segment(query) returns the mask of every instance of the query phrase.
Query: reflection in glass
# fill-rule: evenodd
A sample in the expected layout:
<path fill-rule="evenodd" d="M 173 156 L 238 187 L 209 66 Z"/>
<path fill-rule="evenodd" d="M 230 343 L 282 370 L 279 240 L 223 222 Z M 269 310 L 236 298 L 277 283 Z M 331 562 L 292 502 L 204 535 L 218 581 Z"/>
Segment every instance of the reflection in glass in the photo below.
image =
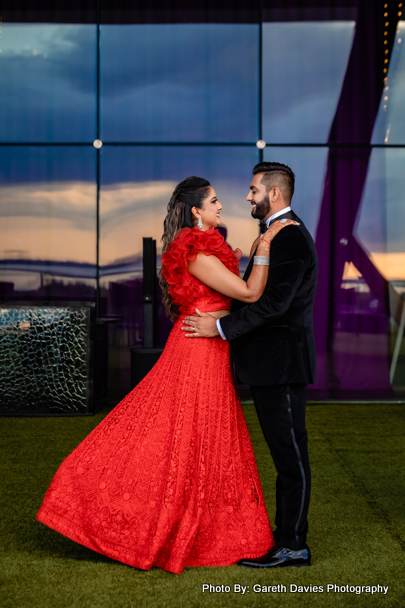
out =
<path fill-rule="evenodd" d="M 30 295 L 44 299 L 61 298 L 83 300 L 94 300 L 96 250 L 96 208 L 95 153 L 93 148 L 71 146 L 54 148 L 27 146 L 19 147 L 0 148 L 0 290 L 5 291 L 4 295 L 16 298 Z"/>
<path fill-rule="evenodd" d="M 101 132 L 103 141 L 218 142 L 222 141 L 237 142 L 256 141 L 258 134 L 258 46 L 259 26 L 247 24 L 161 24 L 157 25 L 101 25 Z"/>
<path fill-rule="evenodd" d="M 233 248 L 240 247 L 246 257 L 258 232 L 258 223 L 250 217 L 250 204 L 245 200 L 249 187 L 252 169 L 259 159 L 257 147 L 151 146 L 102 147 L 101 153 L 100 234 L 100 265 L 102 305 L 108 314 L 116 316 L 117 324 L 110 326 L 109 343 L 110 347 L 109 384 L 111 390 L 122 391 L 129 388 L 129 368 L 128 347 L 142 344 L 143 336 L 142 247 L 142 237 L 153 237 L 157 242 L 158 255 L 161 251 L 161 239 L 168 202 L 176 184 L 191 175 L 203 176 L 212 183 L 223 206 L 222 221 L 228 232 L 227 240 Z M 156 329 L 157 344 L 164 344 L 172 325 L 159 305 Z M 247 256 L 240 266 L 246 265 Z M 156 300 L 160 301 L 159 289 Z"/>
<path fill-rule="evenodd" d="M 223 206 L 222 220 L 228 231 L 228 240 L 232 247 L 240 247 L 246 256 L 257 233 L 257 222 L 250 217 L 250 205 L 246 200 L 253 166 L 258 162 L 259 153 L 255 147 L 220 147 L 154 146 L 108 147 L 104 146 L 101 151 L 101 181 L 102 185 L 100 203 L 100 262 L 102 275 L 113 272 L 116 268 L 139 259 L 142 251 L 142 237 L 152 237 L 156 239 L 159 253 L 164 220 L 168 202 L 176 184 L 191 175 L 203 176 L 212 183 Z M 134 266 L 134 271 L 137 275 L 140 267 Z"/>
<path fill-rule="evenodd" d="M 314 239 L 315 238 L 323 192 L 327 161 L 329 149 L 326 147 L 303 148 L 285 147 L 271 147 L 265 147 L 264 154 L 264 161 L 271 162 L 280 162 L 288 165 L 294 171 L 296 178 L 295 191 L 292 202 L 292 208 L 303 221 Z"/>
<path fill-rule="evenodd" d="M 404 203 L 405 181 L 403 169 L 405 162 L 405 149 L 372 149 L 366 182 L 355 229 L 356 237 L 371 261 L 384 280 L 388 282 L 388 291 L 390 302 L 391 323 L 390 362 L 390 379 L 396 391 L 405 389 L 405 342 L 403 338 L 405 315 L 405 238 L 403 228 L 405 221 L 405 207 Z"/>
<path fill-rule="evenodd" d="M 369 255 L 371 260 L 386 280 L 391 281 L 401 281 L 405 284 L 405 235 L 404 231 L 405 219 L 405 177 L 404 173 L 405 159 L 405 149 L 392 149 L 376 148 L 372 150 L 367 177 L 357 222 L 356 233 L 357 237 Z"/>
<path fill-rule="evenodd" d="M 1 85 L 0 108 L 0 142 L 77 142 L 94 140 L 96 133 L 96 25 L 14 24 L 3 24 L 1 35 Z"/>
<path fill-rule="evenodd" d="M 336 281 L 334 296 L 335 317 L 333 343 L 333 352 L 334 372 L 341 390 L 361 391 L 371 396 L 370 390 L 376 390 L 374 398 L 383 397 L 393 397 L 389 380 L 389 345 L 387 340 L 388 320 L 389 315 L 386 309 L 384 300 L 379 299 L 374 283 L 367 280 L 352 261 L 345 261 L 340 282 Z"/>
<path fill-rule="evenodd" d="M 339 99 L 354 36 L 355 23 L 351 21 L 343 22 L 322 22 L 263 23 L 263 138 L 270 143 L 323 143 L 327 141 Z"/>
<path fill-rule="evenodd" d="M 379 144 L 405 144 L 405 118 L 404 114 L 405 100 L 405 21 L 400 21 L 398 25 L 390 60 L 387 81 L 382 94 L 380 105 L 375 125 L 372 139 L 372 143 Z"/>

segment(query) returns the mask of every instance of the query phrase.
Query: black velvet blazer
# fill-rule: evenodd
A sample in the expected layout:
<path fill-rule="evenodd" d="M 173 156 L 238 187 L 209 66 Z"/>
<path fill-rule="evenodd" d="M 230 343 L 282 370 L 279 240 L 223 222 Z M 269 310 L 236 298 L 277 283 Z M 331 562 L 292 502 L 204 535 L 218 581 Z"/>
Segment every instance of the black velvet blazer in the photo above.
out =
<path fill-rule="evenodd" d="M 230 315 L 223 317 L 220 323 L 224 334 L 230 343 L 238 379 L 241 383 L 260 386 L 295 383 L 313 384 L 315 377 L 316 358 L 313 325 L 313 307 L 316 289 L 318 269 L 317 256 L 313 239 L 302 221 L 292 210 L 281 216 L 299 221 L 300 226 L 290 226 L 280 231 L 273 240 L 270 251 L 270 265 L 268 279 L 264 293 L 257 302 L 248 305 L 238 301 L 233 301 Z M 251 259 L 243 279 L 248 279 L 252 269 L 253 259 Z"/>

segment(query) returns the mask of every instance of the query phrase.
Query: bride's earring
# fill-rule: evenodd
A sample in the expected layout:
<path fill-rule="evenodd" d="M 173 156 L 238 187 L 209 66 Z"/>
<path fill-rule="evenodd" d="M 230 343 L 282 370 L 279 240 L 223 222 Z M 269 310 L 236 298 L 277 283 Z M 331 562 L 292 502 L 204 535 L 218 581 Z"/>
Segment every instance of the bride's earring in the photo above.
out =
<path fill-rule="evenodd" d="M 198 228 L 201 230 L 202 230 L 203 226 L 202 219 L 203 218 L 199 217 L 197 223 Z"/>

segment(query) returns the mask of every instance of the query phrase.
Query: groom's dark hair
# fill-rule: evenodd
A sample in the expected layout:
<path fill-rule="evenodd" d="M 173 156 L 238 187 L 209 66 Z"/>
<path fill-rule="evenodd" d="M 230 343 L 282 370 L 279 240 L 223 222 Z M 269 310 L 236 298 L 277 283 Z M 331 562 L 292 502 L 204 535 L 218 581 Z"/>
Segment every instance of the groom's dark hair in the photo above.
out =
<path fill-rule="evenodd" d="M 295 175 L 289 166 L 281 163 L 273 162 L 261 162 L 254 166 L 252 173 L 255 175 L 259 173 L 264 173 L 261 183 L 265 185 L 267 193 L 272 187 L 278 187 L 282 194 L 285 201 L 290 203 L 294 193 L 295 181 Z"/>

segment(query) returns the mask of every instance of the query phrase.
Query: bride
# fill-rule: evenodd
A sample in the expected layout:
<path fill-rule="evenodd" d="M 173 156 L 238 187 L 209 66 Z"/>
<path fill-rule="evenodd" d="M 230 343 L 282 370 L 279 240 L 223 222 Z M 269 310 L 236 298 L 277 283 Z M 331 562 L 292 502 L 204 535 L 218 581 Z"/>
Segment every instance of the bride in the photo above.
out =
<path fill-rule="evenodd" d="M 162 355 L 150 372 L 109 414 L 60 465 L 45 496 L 37 517 L 39 521 L 86 547 L 129 565 L 147 570 L 154 566 L 179 574 L 187 566 L 220 566 L 234 564 L 241 559 L 261 556 L 274 544 L 252 447 L 233 379 L 228 342 L 221 338 L 188 340 L 181 329 L 183 318 L 197 309 L 220 317 L 228 313 L 232 297 L 245 302 L 255 302 L 263 292 L 267 277 L 270 243 L 279 230 L 293 222 L 272 224 L 258 244 L 256 255 L 259 257 L 247 282 L 239 278 L 238 263 L 240 252 L 232 252 L 216 228 L 220 223 L 221 203 L 207 180 L 190 176 L 176 187 L 170 200 L 164 224 L 162 266 L 163 303 L 174 324 Z"/>

